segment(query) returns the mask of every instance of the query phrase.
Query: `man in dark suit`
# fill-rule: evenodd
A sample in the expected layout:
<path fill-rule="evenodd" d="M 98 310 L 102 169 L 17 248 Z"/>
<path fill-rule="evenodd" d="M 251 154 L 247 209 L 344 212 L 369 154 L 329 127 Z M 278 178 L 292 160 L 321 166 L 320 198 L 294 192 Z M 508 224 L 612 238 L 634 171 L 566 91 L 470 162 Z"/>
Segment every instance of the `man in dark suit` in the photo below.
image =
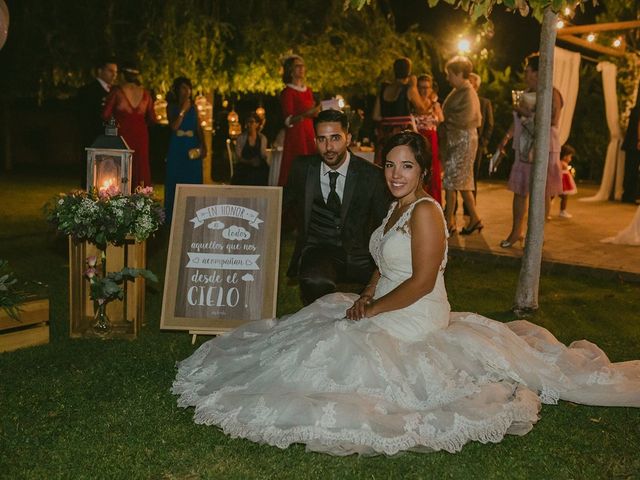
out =
<path fill-rule="evenodd" d="M 299 157 L 293 162 L 284 194 L 285 211 L 294 213 L 297 227 L 297 239 L 287 276 L 299 278 L 302 300 L 307 305 L 325 294 L 336 292 L 336 283 L 356 283 L 364 285 L 369 281 L 375 267 L 368 250 L 369 238 L 373 230 L 380 225 L 387 212 L 390 199 L 381 169 L 369 162 L 352 154 L 347 148 L 351 141 L 347 116 L 343 112 L 335 110 L 324 110 L 314 119 L 318 154 Z"/>
<path fill-rule="evenodd" d="M 104 126 L 101 116 L 105 101 L 117 76 L 118 70 L 116 61 L 112 58 L 105 58 L 97 67 L 96 71 L 97 75 L 94 80 L 80 88 L 76 97 L 78 118 L 80 128 L 82 147 L 82 152 L 81 161 L 84 173 L 81 180 L 81 185 L 86 189 L 86 153 L 84 149 L 92 144 L 99 134 L 104 134 Z"/>

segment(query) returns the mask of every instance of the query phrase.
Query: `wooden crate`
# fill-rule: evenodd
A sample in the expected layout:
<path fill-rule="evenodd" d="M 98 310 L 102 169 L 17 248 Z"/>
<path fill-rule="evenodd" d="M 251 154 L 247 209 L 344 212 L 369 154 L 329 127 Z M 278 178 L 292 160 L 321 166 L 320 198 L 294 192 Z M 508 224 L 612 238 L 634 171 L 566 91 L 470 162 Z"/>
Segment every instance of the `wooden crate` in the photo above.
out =
<path fill-rule="evenodd" d="M 93 245 L 86 242 L 76 242 L 69 238 L 70 337 L 75 338 L 95 335 L 92 329 L 95 314 L 92 300 L 89 295 L 89 282 L 84 276 L 84 272 L 87 268 L 86 257 L 93 255 L 100 258 L 100 251 Z M 107 306 L 107 313 L 112 325 L 112 333 L 108 336 L 131 339 L 136 338 L 144 319 L 145 287 L 144 279 L 139 277 L 133 282 L 124 282 L 125 295 L 123 301 L 115 300 L 110 302 Z M 107 272 L 118 271 L 125 267 L 134 268 L 146 268 L 146 242 L 137 243 L 132 240 L 123 245 L 118 247 L 111 245 L 107 246 Z"/>
<path fill-rule="evenodd" d="M 12 319 L 4 310 L 0 309 L 0 352 L 11 351 L 21 348 L 49 343 L 49 299 L 39 299 L 26 302 L 20 306 L 19 320 Z"/>

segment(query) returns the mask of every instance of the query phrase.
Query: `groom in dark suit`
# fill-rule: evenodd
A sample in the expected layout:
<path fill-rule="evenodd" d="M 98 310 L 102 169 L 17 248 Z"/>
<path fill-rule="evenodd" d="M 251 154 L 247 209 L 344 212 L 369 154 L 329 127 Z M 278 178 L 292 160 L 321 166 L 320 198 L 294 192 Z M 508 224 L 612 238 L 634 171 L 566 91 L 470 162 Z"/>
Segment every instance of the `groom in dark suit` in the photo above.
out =
<path fill-rule="evenodd" d="M 91 146 L 94 141 L 100 134 L 104 134 L 105 129 L 101 115 L 105 104 L 105 100 L 111 89 L 117 77 L 118 69 L 115 59 L 111 58 L 105 58 L 96 68 L 96 77 L 89 83 L 81 87 L 78 91 L 76 99 L 79 126 L 81 131 L 81 163 L 83 166 L 83 175 L 81 181 L 82 188 L 86 188 L 86 155 L 85 148 Z"/>
<path fill-rule="evenodd" d="M 336 292 L 336 283 L 358 283 L 363 285 L 368 282 L 375 266 L 368 250 L 369 238 L 373 230 L 380 225 L 387 212 L 390 199 L 381 169 L 369 162 L 352 154 L 347 148 L 351 140 L 347 116 L 339 110 L 325 110 L 320 112 L 314 122 L 318 154 L 299 157 L 293 162 L 284 194 L 285 212 L 294 213 L 297 227 L 297 241 L 287 274 L 292 278 L 298 275 L 303 303 L 308 304 L 325 294 Z"/>

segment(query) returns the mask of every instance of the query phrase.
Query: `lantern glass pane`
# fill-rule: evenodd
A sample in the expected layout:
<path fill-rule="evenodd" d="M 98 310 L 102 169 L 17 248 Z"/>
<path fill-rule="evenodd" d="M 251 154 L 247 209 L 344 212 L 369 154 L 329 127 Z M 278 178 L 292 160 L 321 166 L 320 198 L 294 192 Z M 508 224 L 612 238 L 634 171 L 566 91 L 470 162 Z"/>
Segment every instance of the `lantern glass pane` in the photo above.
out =
<path fill-rule="evenodd" d="M 108 154 L 95 154 L 95 185 L 99 191 L 114 186 L 118 188 L 118 190 L 122 191 L 121 178 L 122 178 L 121 169 L 121 157 L 116 155 Z"/>

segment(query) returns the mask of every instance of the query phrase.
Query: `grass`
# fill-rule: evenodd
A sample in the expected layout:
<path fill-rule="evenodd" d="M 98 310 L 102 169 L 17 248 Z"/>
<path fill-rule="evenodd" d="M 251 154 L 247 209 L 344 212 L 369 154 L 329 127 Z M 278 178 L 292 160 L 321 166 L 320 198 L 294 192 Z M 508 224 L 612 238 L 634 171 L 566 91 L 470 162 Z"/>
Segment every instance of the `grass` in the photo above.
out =
<path fill-rule="evenodd" d="M 74 179 L 37 178 L 26 173 L 0 177 L 0 258 L 6 258 L 19 276 L 47 283 L 51 304 L 51 344 L 0 354 L 0 478 L 24 479 L 61 478 L 142 478 L 165 479 L 326 478 L 417 479 L 421 478 L 482 479 L 524 478 L 625 479 L 640 478 L 640 409 L 591 407 L 562 402 L 557 406 L 543 406 L 539 423 L 525 437 L 508 437 L 499 444 L 470 443 L 459 453 L 406 454 L 395 457 L 339 458 L 305 452 L 303 445 L 283 450 L 225 436 L 215 428 L 193 424 L 191 410 L 178 409 L 169 389 L 174 376 L 174 363 L 194 351 L 187 333 L 159 331 L 162 285 L 150 286 L 147 291 L 147 323 L 137 341 L 70 340 L 68 336 L 67 243 L 47 230 L 40 213 L 41 204 L 56 193 L 74 187 Z M 531 320 L 546 327 L 565 343 L 585 337 L 600 345 L 615 362 L 639 358 L 640 328 L 637 306 L 640 290 L 638 285 L 548 274 L 541 279 L 541 308 Z M 453 310 L 478 312 L 502 321 L 515 319 L 510 311 L 518 270 L 457 257 L 450 262 L 446 278 Z M 148 242 L 150 268 L 163 277 L 167 235 L 163 233 Z M 299 307 L 296 287 L 288 285 L 281 274 L 278 314 L 293 312 Z M 290 256 L 291 238 L 283 240 L 283 265 Z"/>

